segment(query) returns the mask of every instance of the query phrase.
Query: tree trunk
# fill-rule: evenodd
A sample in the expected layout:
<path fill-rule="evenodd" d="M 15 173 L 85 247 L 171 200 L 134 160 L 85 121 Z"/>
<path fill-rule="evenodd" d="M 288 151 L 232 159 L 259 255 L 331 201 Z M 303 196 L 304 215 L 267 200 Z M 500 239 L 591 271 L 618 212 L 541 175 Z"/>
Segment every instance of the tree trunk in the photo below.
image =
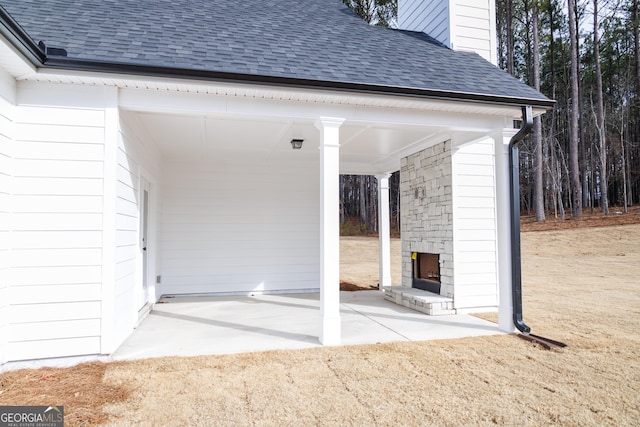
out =
<path fill-rule="evenodd" d="M 513 15 L 512 0 L 506 0 L 506 25 L 507 47 L 507 72 L 512 75 L 515 75 L 515 56 L 514 51 L 515 49 L 513 31 Z"/>
<path fill-rule="evenodd" d="M 636 77 L 635 81 L 636 85 L 636 97 L 640 98 L 640 23 L 638 0 L 633 0 L 632 10 L 633 22 L 635 60 L 636 70 Z"/>
<path fill-rule="evenodd" d="M 640 137 L 640 121 L 638 111 L 640 111 L 640 21 L 638 0 L 633 0 L 632 8 L 634 43 L 635 68 L 636 100 L 636 116 L 633 121 L 636 125 L 636 138 Z M 631 186 L 631 177 L 629 176 L 629 206 L 633 205 L 633 192 Z M 627 162 L 629 174 L 631 169 L 629 150 L 627 148 Z M 633 126 L 632 121 L 629 120 L 631 126 Z"/>
<path fill-rule="evenodd" d="M 568 0 L 569 29 L 570 35 L 571 96 L 570 127 L 569 159 L 570 173 L 570 185 L 573 217 L 576 218 L 582 216 L 582 190 L 580 181 L 579 158 L 578 145 L 579 133 L 578 124 L 580 103 L 578 102 L 579 98 L 578 79 L 579 81 L 578 68 L 577 33 L 575 7 L 575 0 Z"/>
<path fill-rule="evenodd" d="M 543 181 L 543 169 L 542 124 L 541 117 L 539 116 L 534 119 L 533 128 L 533 134 L 535 154 L 534 171 L 534 194 L 535 200 L 534 204 L 536 213 L 536 222 L 545 221 Z M 533 35 L 532 39 L 533 49 L 533 84 L 535 89 L 540 91 L 540 59 L 539 36 L 539 27 L 538 5 L 535 1 L 532 10 L 532 31 Z"/>
<path fill-rule="evenodd" d="M 597 91 L 596 112 L 596 126 L 598 131 L 600 154 L 599 158 L 600 162 L 600 209 L 604 215 L 609 214 L 608 193 L 607 158 L 606 131 L 605 126 L 603 95 L 603 89 L 602 76 L 600 62 L 598 26 L 598 0 L 593 0 L 594 12 L 593 22 L 594 24 L 593 43 L 594 49 L 594 59 L 596 78 Z"/>
<path fill-rule="evenodd" d="M 368 176 L 367 178 L 369 190 L 369 230 L 373 232 L 377 232 L 377 221 L 378 211 L 377 207 L 378 203 L 377 196 L 377 180 L 372 176 Z"/>
<path fill-rule="evenodd" d="M 368 219 L 366 205 L 366 191 L 365 182 L 366 176 L 357 175 L 358 185 L 359 213 L 360 225 L 365 227 L 368 223 Z"/>

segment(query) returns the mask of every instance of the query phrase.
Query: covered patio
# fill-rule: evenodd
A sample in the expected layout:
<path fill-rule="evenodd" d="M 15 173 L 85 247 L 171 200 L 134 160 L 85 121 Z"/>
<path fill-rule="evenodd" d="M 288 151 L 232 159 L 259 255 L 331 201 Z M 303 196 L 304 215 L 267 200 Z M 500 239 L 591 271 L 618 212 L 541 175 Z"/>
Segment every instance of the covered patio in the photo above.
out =
<path fill-rule="evenodd" d="M 320 325 L 318 321 L 320 303 L 318 294 L 296 294 L 202 297 L 187 297 L 163 298 L 112 356 L 114 360 L 125 360 L 169 356 L 189 356 L 319 347 L 318 337 Z M 340 292 L 340 314 L 342 321 L 342 344 L 350 345 L 402 341 L 416 341 L 500 334 L 498 325 L 470 315 L 429 316 L 386 301 L 381 291 L 361 291 L 357 292 Z"/>
<path fill-rule="evenodd" d="M 274 320 L 276 335 L 303 334 L 280 344 L 265 343 L 263 348 L 250 347 L 237 350 L 284 348 L 319 342 L 326 345 L 378 342 L 380 334 L 349 336 L 349 327 L 341 325 L 342 316 L 351 313 L 347 300 L 339 298 L 339 213 L 338 174 L 365 174 L 377 177 L 380 212 L 379 221 L 379 285 L 391 286 L 389 250 L 389 176 L 409 156 L 448 141 L 455 152 L 490 138 L 488 158 L 492 161 L 494 140 L 501 146 L 502 133 L 496 131 L 505 127 L 505 114 L 512 114 L 512 108 L 467 106 L 396 99 L 393 104 L 374 98 L 357 97 L 349 98 L 323 93 L 301 100 L 302 92 L 291 89 L 278 91 L 229 89 L 223 94 L 215 87 L 207 87 L 209 93 L 188 93 L 170 94 L 127 89 L 119 91 L 119 115 L 121 130 L 121 145 L 117 157 L 120 170 L 126 171 L 124 193 L 136 187 L 139 174 L 150 182 L 149 237 L 143 246 L 145 292 L 137 308 L 141 313 L 163 295 L 182 297 L 164 301 L 152 315 L 180 319 L 181 313 L 164 312 L 175 301 L 194 296 L 233 295 L 228 303 L 240 298 L 234 310 L 257 302 L 239 295 L 320 293 L 319 301 L 296 296 L 308 306 L 304 314 L 276 311 L 275 315 L 266 311 L 263 317 Z M 206 319 L 205 324 L 228 325 L 222 336 L 252 327 L 274 339 L 261 323 L 238 323 L 235 316 L 227 321 L 222 317 L 194 316 Z M 279 323 L 289 327 L 308 314 L 311 325 L 303 332 L 278 329 Z M 393 340 L 405 336 L 401 328 L 386 339 Z M 190 346 L 199 347 L 198 330 L 194 332 Z M 292 140 L 303 141 L 302 149 L 292 149 Z M 266 296 L 264 307 L 279 306 Z M 394 329 L 381 320 L 375 328 Z M 475 162 L 465 158 L 463 168 Z M 466 113 L 464 124 L 460 120 L 460 111 Z M 256 317 L 250 312 L 239 319 Z M 242 342 L 246 338 L 232 338 L 232 342 Z"/>

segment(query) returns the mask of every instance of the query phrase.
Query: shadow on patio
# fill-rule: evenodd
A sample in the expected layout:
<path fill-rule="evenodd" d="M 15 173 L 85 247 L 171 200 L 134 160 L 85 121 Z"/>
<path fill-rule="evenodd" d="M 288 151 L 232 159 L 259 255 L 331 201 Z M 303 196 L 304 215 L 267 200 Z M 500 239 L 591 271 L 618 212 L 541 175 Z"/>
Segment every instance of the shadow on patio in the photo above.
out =
<path fill-rule="evenodd" d="M 320 321 L 319 294 L 308 294 L 163 298 L 130 336 L 113 355 L 113 359 L 117 360 L 167 356 L 187 356 L 315 347 L 320 346 L 318 339 Z M 501 333 L 495 324 L 469 315 L 437 316 L 428 316 L 384 300 L 383 294 L 378 291 L 361 291 L 357 292 L 341 292 L 342 344 L 365 344 L 398 341 L 414 341 L 497 334 Z"/>

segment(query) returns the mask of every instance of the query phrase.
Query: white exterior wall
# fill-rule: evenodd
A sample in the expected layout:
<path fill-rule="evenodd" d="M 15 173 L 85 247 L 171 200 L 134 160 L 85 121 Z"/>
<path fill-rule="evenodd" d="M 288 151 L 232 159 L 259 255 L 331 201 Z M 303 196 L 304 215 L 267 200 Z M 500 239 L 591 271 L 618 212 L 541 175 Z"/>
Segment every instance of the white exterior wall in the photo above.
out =
<path fill-rule="evenodd" d="M 105 125 L 104 110 L 100 108 L 101 89 L 25 83 L 18 85 L 13 154 L 14 169 L 12 211 L 11 250 L 12 278 L 9 296 L 9 326 L 7 360 L 16 360 L 97 354 L 101 348 L 102 251 L 103 165 Z"/>
<path fill-rule="evenodd" d="M 302 162 L 304 152 L 290 151 L 261 157 L 250 153 L 231 154 L 222 152 L 209 161 L 183 163 L 167 161 L 163 177 L 161 240 L 162 294 L 243 293 L 319 289 L 319 174 L 318 157 L 314 154 L 311 161 Z"/>
<path fill-rule="evenodd" d="M 496 37 L 495 4 L 495 0 L 457 0 L 453 9 L 452 18 L 452 48 L 457 50 L 470 51 L 475 52 L 493 64 L 497 64 Z"/>
<path fill-rule="evenodd" d="M 451 46 L 450 15 L 450 0 L 433 0 L 429 1 L 421 0 L 398 0 L 398 27 L 401 29 L 426 33 L 446 46 Z"/>
<path fill-rule="evenodd" d="M 399 0 L 398 7 L 398 27 L 402 29 L 424 32 L 449 47 L 456 50 L 475 52 L 493 64 L 497 64 L 495 0 Z"/>
<path fill-rule="evenodd" d="M 9 331 L 8 327 L 9 317 L 10 267 L 11 250 L 10 243 L 11 186 L 13 171 L 13 165 L 11 149 L 13 144 L 13 108 L 15 101 L 15 83 L 12 77 L 0 70 L 0 364 L 7 361 L 7 348 Z"/>
<path fill-rule="evenodd" d="M 498 303 L 497 248 L 497 237 L 495 179 L 495 147 L 492 139 L 485 139 L 453 149 L 452 157 L 453 181 L 453 220 L 455 289 L 454 302 L 456 309 L 472 309 L 476 307 L 496 307 Z"/>
<path fill-rule="evenodd" d="M 155 204 L 150 210 L 154 221 L 157 214 L 156 202 L 160 187 L 158 178 L 161 173 L 161 157 L 153 142 L 141 135 L 134 123 L 128 123 L 126 113 L 117 113 L 117 131 L 115 153 L 115 232 L 114 241 L 115 249 L 114 258 L 113 321 L 113 333 L 112 352 L 131 333 L 138 320 L 138 310 L 146 303 L 154 303 L 157 296 L 154 289 L 157 250 L 153 249 L 156 238 L 155 226 L 149 229 L 149 246 L 148 276 L 150 288 L 149 298 L 144 302 L 141 297 L 142 281 L 142 260 L 140 227 L 141 203 L 141 180 L 143 176 L 151 183 L 151 202 Z"/>

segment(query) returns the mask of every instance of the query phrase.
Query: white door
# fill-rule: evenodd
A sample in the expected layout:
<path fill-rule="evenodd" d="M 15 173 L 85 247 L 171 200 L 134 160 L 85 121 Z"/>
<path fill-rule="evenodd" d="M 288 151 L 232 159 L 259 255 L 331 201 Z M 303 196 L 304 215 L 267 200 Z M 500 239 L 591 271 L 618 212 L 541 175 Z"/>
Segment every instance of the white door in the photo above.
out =
<path fill-rule="evenodd" d="M 149 246 L 149 227 L 150 183 L 143 177 L 141 178 L 140 211 L 140 246 L 142 262 L 142 276 L 141 285 L 139 291 L 139 300 L 138 309 L 140 310 L 144 308 L 149 301 L 148 267 L 148 257 L 151 250 Z"/>

